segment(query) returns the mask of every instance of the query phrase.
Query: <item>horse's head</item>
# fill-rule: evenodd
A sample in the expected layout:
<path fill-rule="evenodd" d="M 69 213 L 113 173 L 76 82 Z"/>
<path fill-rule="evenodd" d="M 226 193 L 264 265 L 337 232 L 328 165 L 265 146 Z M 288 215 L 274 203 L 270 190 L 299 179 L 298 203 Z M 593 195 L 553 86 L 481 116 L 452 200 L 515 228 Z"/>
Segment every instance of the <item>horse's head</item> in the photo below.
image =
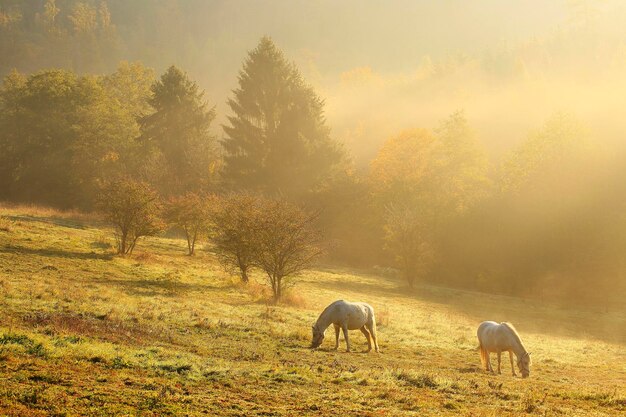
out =
<path fill-rule="evenodd" d="M 517 364 L 520 371 L 522 375 L 522 378 L 527 378 L 530 374 L 530 370 L 531 360 L 530 353 L 526 352 L 522 355 L 522 356 L 518 358 Z"/>
<path fill-rule="evenodd" d="M 324 339 L 324 331 L 319 328 L 317 324 L 312 326 L 312 337 L 311 348 L 315 348 L 319 347 L 322 343 Z"/>

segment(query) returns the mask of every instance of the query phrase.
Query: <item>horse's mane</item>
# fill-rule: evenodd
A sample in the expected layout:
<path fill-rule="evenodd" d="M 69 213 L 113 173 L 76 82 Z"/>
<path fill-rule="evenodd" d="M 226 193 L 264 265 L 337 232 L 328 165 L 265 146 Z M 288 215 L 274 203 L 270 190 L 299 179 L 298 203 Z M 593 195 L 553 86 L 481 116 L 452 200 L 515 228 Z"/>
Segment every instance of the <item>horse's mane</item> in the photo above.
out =
<path fill-rule="evenodd" d="M 318 317 L 317 321 L 316 319 L 316 325 L 318 321 L 328 313 L 335 304 L 339 302 L 343 302 L 345 300 L 336 300 L 336 301 L 327 306 Z"/>
<path fill-rule="evenodd" d="M 320 316 L 327 312 L 328 311 L 335 306 L 336 303 L 342 302 L 345 300 L 336 300 L 326 307 L 320 315 Z"/>
<path fill-rule="evenodd" d="M 512 333 L 516 339 L 519 344 L 523 347 L 523 344 L 519 335 L 517 331 L 514 326 L 510 323 L 506 322 L 502 322 L 501 324 L 508 328 Z"/>

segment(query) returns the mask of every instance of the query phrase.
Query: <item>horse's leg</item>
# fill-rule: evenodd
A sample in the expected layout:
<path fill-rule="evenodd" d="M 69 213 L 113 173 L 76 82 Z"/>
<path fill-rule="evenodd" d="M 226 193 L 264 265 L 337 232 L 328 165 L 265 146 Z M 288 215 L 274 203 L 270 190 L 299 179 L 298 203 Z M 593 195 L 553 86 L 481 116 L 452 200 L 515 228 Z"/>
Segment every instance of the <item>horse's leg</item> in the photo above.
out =
<path fill-rule="evenodd" d="M 339 345 L 339 341 L 340 327 L 338 324 L 334 324 L 334 326 L 336 342 L 334 349 L 334 350 L 338 350 Z"/>
<path fill-rule="evenodd" d="M 376 352 L 379 352 L 379 347 L 377 341 L 376 327 L 375 324 L 366 324 L 367 328 L 369 331 L 373 340 L 374 346 Z"/>
<path fill-rule="evenodd" d="M 365 336 L 367 340 L 368 344 L 368 348 L 367 352 L 370 352 L 372 348 L 372 345 L 369 332 L 364 325 L 360 330 Z"/>
<path fill-rule="evenodd" d="M 501 374 L 501 351 L 497 351 L 498 367 L 498 374 Z"/>
<path fill-rule="evenodd" d="M 517 376 L 515 370 L 514 366 L 513 355 L 512 351 L 509 351 L 510 361 L 511 362 L 512 374 L 514 377 Z"/>
<path fill-rule="evenodd" d="M 490 360 L 490 353 L 488 350 L 484 351 L 486 352 L 485 354 L 487 366 L 487 371 L 492 372 L 493 372 L 493 369 Z"/>
<path fill-rule="evenodd" d="M 488 355 L 488 351 L 481 346 L 481 359 L 483 366 L 483 367 L 486 371 L 490 371 Z"/>
<path fill-rule="evenodd" d="M 347 347 L 347 352 L 350 352 L 350 343 L 349 339 L 348 330 L 347 324 L 343 323 L 342 328 Z"/>

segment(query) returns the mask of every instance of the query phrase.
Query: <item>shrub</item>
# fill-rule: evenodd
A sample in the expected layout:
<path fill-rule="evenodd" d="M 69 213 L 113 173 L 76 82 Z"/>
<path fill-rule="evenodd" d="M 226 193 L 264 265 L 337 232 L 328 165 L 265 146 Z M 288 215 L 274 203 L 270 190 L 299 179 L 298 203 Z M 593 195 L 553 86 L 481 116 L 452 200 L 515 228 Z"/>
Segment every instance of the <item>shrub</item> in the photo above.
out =
<path fill-rule="evenodd" d="M 213 199 L 191 192 L 181 196 L 170 198 L 165 205 L 164 212 L 164 219 L 170 224 L 180 228 L 185 234 L 188 246 L 188 254 L 193 256 L 195 249 L 195 245 L 200 233 L 206 230 L 209 218 L 208 211 L 210 203 Z"/>
<path fill-rule="evenodd" d="M 155 235 L 163 229 L 163 224 L 159 217 L 160 205 L 157 194 L 147 183 L 130 180 L 119 180 L 104 184 L 98 199 L 98 207 L 105 217 L 115 228 L 115 234 L 118 254 L 124 255 L 131 254 L 139 238 L 143 236 L 150 236 Z"/>
<path fill-rule="evenodd" d="M 310 267 L 315 260 L 322 254 L 321 241 L 321 234 L 312 226 L 317 216 L 305 212 L 298 207 L 288 202 L 265 200 L 262 207 L 262 215 L 258 225 L 254 231 L 254 240 L 256 247 L 254 254 L 254 264 L 264 272 L 273 291 L 274 301 L 278 302 L 286 290 L 292 283 L 292 278 Z"/>
<path fill-rule="evenodd" d="M 273 200 L 251 195 L 233 195 L 222 199 L 213 217 L 213 239 L 218 258 L 228 269 L 238 270 L 244 283 L 249 281 L 248 273 L 253 266 L 264 272 L 271 287 L 274 301 L 278 302 L 292 282 L 292 278 L 311 266 L 322 252 L 321 243 L 321 234 L 312 226 L 317 216 L 305 212 L 295 205 L 281 200 Z"/>
<path fill-rule="evenodd" d="M 245 283 L 249 282 L 249 272 L 253 265 L 254 253 L 257 248 L 254 239 L 259 216 L 260 198 L 252 195 L 231 195 L 220 199 L 218 204 L 213 207 L 211 221 L 212 239 L 219 262 L 230 272 L 237 272 L 241 276 L 241 280 Z"/>

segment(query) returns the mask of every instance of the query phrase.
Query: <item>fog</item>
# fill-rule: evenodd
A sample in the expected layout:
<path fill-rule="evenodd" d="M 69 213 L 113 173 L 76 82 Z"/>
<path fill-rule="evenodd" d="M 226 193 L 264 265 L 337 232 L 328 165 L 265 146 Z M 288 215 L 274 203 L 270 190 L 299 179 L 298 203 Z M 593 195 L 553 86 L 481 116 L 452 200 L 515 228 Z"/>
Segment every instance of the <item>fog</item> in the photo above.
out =
<path fill-rule="evenodd" d="M 347 144 L 357 165 L 366 165 L 386 138 L 404 128 L 429 127 L 456 110 L 463 109 L 492 156 L 499 156 L 556 112 L 571 112 L 607 140 L 614 139 L 624 126 L 619 115 L 624 97 L 626 56 L 623 22 L 626 16 L 626 5 L 617 0 L 595 1 L 574 0 L 532 1 L 509 1 L 485 0 L 468 4 L 462 1 L 312 1 L 133 1 L 111 0 L 107 3 L 116 41 L 100 47 L 98 60 L 92 60 L 83 67 L 57 58 L 68 51 L 33 53 L 23 53 L 15 59 L 6 58 L 0 67 L 3 75 L 13 68 L 29 73 L 57 62 L 73 70 L 102 73 L 112 71 L 120 60 L 141 61 L 159 73 L 173 63 L 181 67 L 206 90 L 208 100 L 216 106 L 218 121 L 223 123 L 227 109 L 225 102 L 236 83 L 241 61 L 262 35 L 270 35 L 326 101 L 326 115 L 335 137 Z M 34 21 L 44 5 L 32 3 L 21 11 L 23 22 Z M 59 21 L 77 2 L 57 1 Z M 2 0 L 0 8 L 7 17 L 21 2 Z M 102 3 L 84 2 L 96 6 Z"/>
<path fill-rule="evenodd" d="M 408 280 L 422 279 L 485 290 L 560 298 L 566 292 L 602 305 L 610 298 L 624 305 L 614 283 L 624 286 L 626 227 L 623 158 L 626 154 L 626 31 L 626 3 L 618 0 L 526 1 L 358 1 L 50 0 L 31 2 L 0 0 L 0 76 L 7 76 L 0 92 L 0 200 L 92 210 L 101 185 L 119 175 L 146 182 L 164 199 L 191 193 L 259 192 L 273 198 L 280 196 L 323 213 L 318 222 L 335 246 L 328 261 L 355 265 L 403 268 Z M 408 241 L 414 246 L 393 249 L 394 244 Z"/>
<path fill-rule="evenodd" d="M 177 36 L 185 39 L 184 47 L 170 52 L 172 62 L 179 62 L 201 83 L 217 106 L 218 118 L 227 110 L 223 103 L 234 85 L 241 58 L 263 34 L 271 36 L 326 101 L 326 114 L 334 136 L 347 144 L 357 165 L 366 165 L 386 138 L 403 129 L 417 127 L 430 127 L 456 110 L 463 109 L 491 155 L 498 158 L 556 112 L 572 113 L 606 140 L 614 140 L 624 127 L 620 116 L 625 89 L 626 50 L 623 29 L 626 5 L 618 1 L 474 1 L 470 7 L 463 1 L 406 1 L 390 2 L 326 1 L 300 2 L 182 2 L 177 18 L 186 22 Z M 169 64 L 162 56 L 155 60 L 156 67 Z"/>

